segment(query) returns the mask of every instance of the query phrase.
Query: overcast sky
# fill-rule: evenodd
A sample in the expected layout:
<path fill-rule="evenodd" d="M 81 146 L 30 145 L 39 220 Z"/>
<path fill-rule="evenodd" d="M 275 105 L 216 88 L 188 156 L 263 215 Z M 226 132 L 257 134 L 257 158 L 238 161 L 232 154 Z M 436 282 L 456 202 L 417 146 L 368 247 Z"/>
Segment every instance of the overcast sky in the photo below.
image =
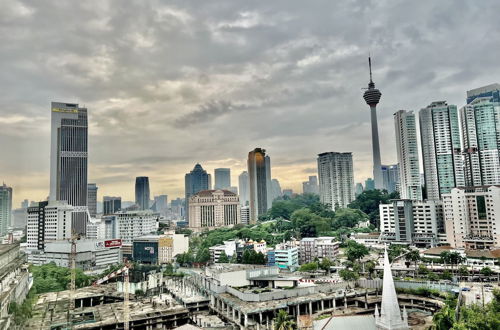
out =
<path fill-rule="evenodd" d="M 383 94 L 379 107 L 379 125 L 383 163 L 394 163 L 396 159 L 392 114 L 399 109 L 417 110 L 436 100 L 444 100 L 462 107 L 468 89 L 500 81 L 500 1 L 368 1 L 290 1 L 189 1 L 38 1 L 1 0 L 0 7 L 0 180 L 14 187 L 15 208 L 22 199 L 41 200 L 49 194 L 50 101 L 76 102 L 89 110 L 89 181 L 99 185 L 99 200 L 104 195 L 120 195 L 126 200 L 133 200 L 135 176 L 149 176 L 152 194 L 166 193 L 171 197 L 183 196 L 185 175 L 198 162 L 211 173 L 215 167 L 231 167 L 234 186 L 240 172 L 245 169 L 248 151 L 256 147 L 264 147 L 271 157 L 273 175 L 283 186 L 301 192 L 301 182 L 316 174 L 316 154 L 328 151 L 353 152 L 356 182 L 371 176 L 370 113 L 361 96 L 368 82 L 367 56 L 371 51 L 374 68 L 374 81 Z"/>

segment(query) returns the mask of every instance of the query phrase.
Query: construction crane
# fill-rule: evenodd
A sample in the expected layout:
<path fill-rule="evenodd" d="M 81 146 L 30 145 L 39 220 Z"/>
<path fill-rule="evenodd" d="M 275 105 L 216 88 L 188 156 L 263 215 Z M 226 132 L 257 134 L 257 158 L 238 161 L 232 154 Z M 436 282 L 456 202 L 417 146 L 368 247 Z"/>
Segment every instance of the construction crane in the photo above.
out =
<path fill-rule="evenodd" d="M 127 262 L 129 261 L 125 261 L 125 266 L 97 280 L 91 285 L 96 286 L 106 282 L 111 279 L 123 274 L 123 279 L 124 279 L 123 283 L 124 301 L 124 330 L 130 330 L 130 324 L 129 326 L 130 321 L 129 298 L 129 269 L 133 266 Z"/>

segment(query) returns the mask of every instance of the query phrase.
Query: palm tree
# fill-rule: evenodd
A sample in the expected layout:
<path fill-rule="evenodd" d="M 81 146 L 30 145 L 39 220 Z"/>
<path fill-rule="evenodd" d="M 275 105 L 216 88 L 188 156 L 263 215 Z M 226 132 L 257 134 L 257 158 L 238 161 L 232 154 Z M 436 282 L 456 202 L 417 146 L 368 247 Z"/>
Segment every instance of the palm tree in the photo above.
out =
<path fill-rule="evenodd" d="M 412 250 L 405 255 L 405 259 L 410 262 L 413 262 L 415 267 L 414 276 L 415 278 L 415 274 L 417 270 L 417 263 L 421 258 L 420 259 L 420 254 L 418 250 Z"/>
<path fill-rule="evenodd" d="M 433 325 L 432 329 L 439 330 L 447 330 L 452 328 L 455 322 L 455 310 L 446 305 L 439 312 L 435 313 L 433 317 L 433 321 L 434 325 Z"/>
<path fill-rule="evenodd" d="M 297 329 L 296 323 L 293 321 L 285 310 L 279 310 L 277 317 L 274 320 L 274 330 L 293 330 Z"/>
<path fill-rule="evenodd" d="M 440 254 L 440 258 L 442 263 L 444 264 L 444 268 L 446 268 L 446 264 L 449 263 L 450 259 L 450 252 L 448 251 L 442 251 Z"/>

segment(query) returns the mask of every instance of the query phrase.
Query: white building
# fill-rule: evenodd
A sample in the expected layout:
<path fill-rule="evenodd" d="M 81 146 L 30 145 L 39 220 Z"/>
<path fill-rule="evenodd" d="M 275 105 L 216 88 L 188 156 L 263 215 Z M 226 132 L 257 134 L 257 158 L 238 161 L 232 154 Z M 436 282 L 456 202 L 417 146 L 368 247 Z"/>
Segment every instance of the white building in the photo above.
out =
<path fill-rule="evenodd" d="M 59 240 L 70 239 L 72 234 L 71 230 L 72 218 L 74 210 L 74 207 L 63 201 L 44 201 L 35 206 L 28 207 L 27 230 L 27 249 L 32 250 L 44 250 L 44 247 L 47 242 L 55 240 Z"/>
<path fill-rule="evenodd" d="M 242 206 L 249 204 L 249 194 L 250 196 L 249 187 L 249 181 L 248 172 L 244 171 L 239 175 L 238 180 L 238 189 L 240 198 L 240 202 Z"/>
<path fill-rule="evenodd" d="M 327 152 L 318 155 L 318 165 L 319 187 L 320 198 L 322 203 L 330 205 L 333 210 L 338 207 L 344 208 L 355 199 L 354 186 L 352 153 Z"/>
<path fill-rule="evenodd" d="M 248 225 L 250 222 L 250 208 L 248 205 L 246 206 L 241 207 L 240 211 L 241 223 L 245 225 Z"/>
<path fill-rule="evenodd" d="M 400 110 L 394 114 L 395 129 L 396 137 L 396 144 L 397 156 L 399 167 L 399 187 L 400 197 L 403 199 L 422 200 L 422 196 L 420 180 L 419 158 L 415 114 L 411 111 Z"/>
<path fill-rule="evenodd" d="M 448 194 L 444 194 L 443 198 L 446 232 L 448 241 L 452 247 L 457 248 L 480 249 L 489 249 L 493 247 L 500 247 L 500 186 L 485 186 L 483 187 L 459 188 L 454 189 Z"/>
<path fill-rule="evenodd" d="M 460 128 L 459 128 L 457 107 L 454 105 L 449 105 L 444 101 L 437 101 L 420 110 L 419 115 L 422 153 L 424 169 L 426 191 L 428 200 L 440 200 L 441 194 L 450 192 L 452 188 L 465 185 L 463 161 L 460 138 Z"/>
<path fill-rule="evenodd" d="M 111 266 L 122 262 L 121 240 L 101 240 L 81 239 L 76 241 L 76 267 L 85 270 L 101 270 Z M 71 249 L 71 241 L 55 241 L 46 243 L 44 251 L 32 251 L 28 256 L 28 261 L 35 265 L 41 265 L 52 262 L 61 267 L 70 267 Z"/>
<path fill-rule="evenodd" d="M 223 227 L 229 227 L 241 223 L 239 196 L 227 190 L 203 190 L 190 197 L 189 202 L 189 228 L 195 231 L 200 231 L 204 229 L 211 229 Z"/>
<path fill-rule="evenodd" d="M 299 256 L 300 264 L 308 263 L 313 261 L 317 258 L 322 259 L 327 258 L 333 261 L 339 252 L 339 247 L 340 243 L 336 241 L 334 237 L 320 237 L 314 238 L 304 238 L 300 241 L 299 250 Z"/>
<path fill-rule="evenodd" d="M 230 258 L 236 254 L 236 252 L 237 248 L 241 241 L 237 240 L 232 240 L 230 241 L 224 241 L 223 244 L 210 247 L 209 249 L 211 260 L 211 262 L 216 263 L 218 263 L 220 257 L 223 252 Z"/>
<path fill-rule="evenodd" d="M 132 244 L 134 238 L 146 235 L 151 233 L 155 233 L 158 229 L 159 214 L 148 210 L 138 210 L 134 211 L 117 212 L 114 216 L 113 214 L 114 220 L 110 220 L 110 226 L 114 226 L 114 228 L 110 227 L 106 229 L 107 232 L 112 231 L 116 232 L 116 237 L 112 237 L 122 239 L 124 244 Z"/>
<path fill-rule="evenodd" d="M 434 246 L 440 243 L 447 243 L 444 239 L 444 230 L 443 209 L 442 204 L 438 201 L 426 201 L 394 200 L 391 204 L 379 204 L 381 241 L 392 241 L 403 242 L 420 246 Z"/>
<path fill-rule="evenodd" d="M 110 235 L 111 236 L 106 236 L 106 229 L 105 222 L 101 219 L 103 218 L 91 218 L 87 224 L 86 233 L 86 238 L 93 239 L 106 239 L 115 238 Z"/>

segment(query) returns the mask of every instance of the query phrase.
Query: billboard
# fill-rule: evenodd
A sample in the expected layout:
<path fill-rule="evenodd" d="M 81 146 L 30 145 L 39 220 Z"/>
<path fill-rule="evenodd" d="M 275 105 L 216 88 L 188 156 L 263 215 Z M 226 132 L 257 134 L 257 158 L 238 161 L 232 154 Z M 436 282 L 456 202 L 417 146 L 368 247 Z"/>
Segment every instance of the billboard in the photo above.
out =
<path fill-rule="evenodd" d="M 107 240 L 105 241 L 104 242 L 106 248 L 115 247 L 121 247 L 122 245 L 122 240 L 120 239 L 115 239 L 111 240 Z"/>

